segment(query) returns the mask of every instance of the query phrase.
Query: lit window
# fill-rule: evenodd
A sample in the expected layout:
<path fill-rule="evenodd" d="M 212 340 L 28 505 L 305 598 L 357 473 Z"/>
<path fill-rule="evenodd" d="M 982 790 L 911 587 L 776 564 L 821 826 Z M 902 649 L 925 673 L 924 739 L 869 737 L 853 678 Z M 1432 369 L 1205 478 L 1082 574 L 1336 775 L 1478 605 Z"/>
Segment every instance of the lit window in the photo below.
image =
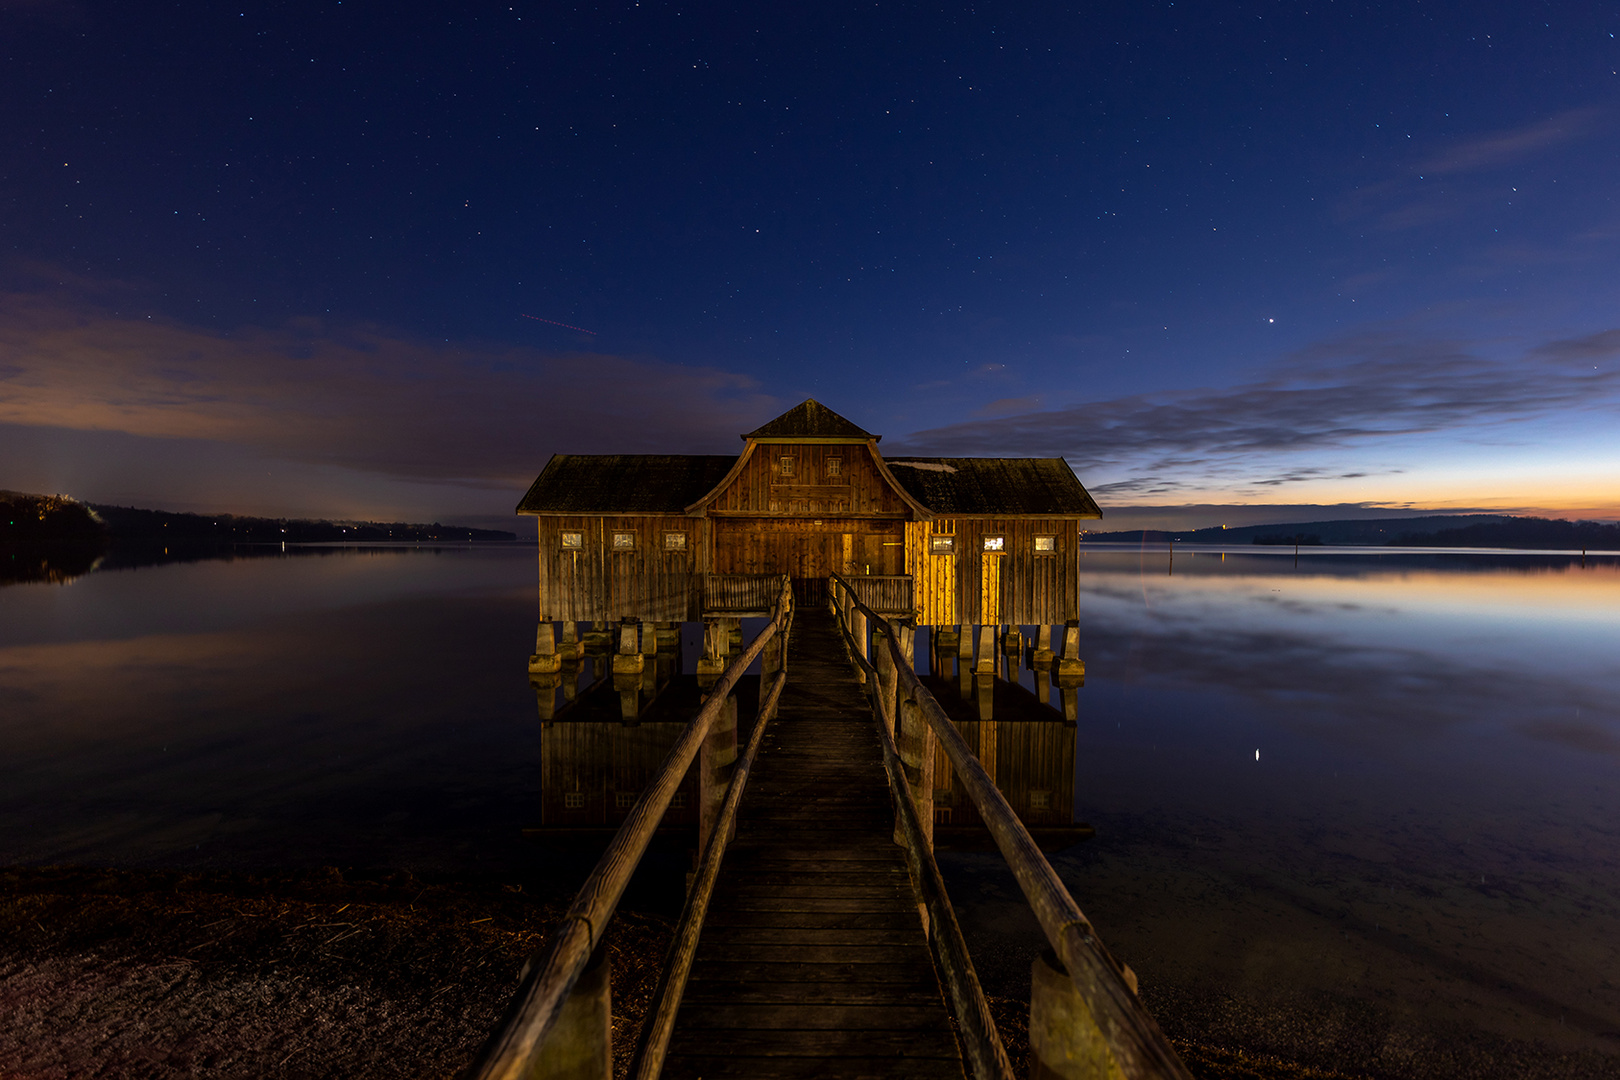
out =
<path fill-rule="evenodd" d="M 795 475 L 795 460 L 793 457 L 785 456 L 780 458 L 780 474 L 783 476 L 791 476 Z"/>
<path fill-rule="evenodd" d="M 585 798 L 583 792 L 567 792 L 564 796 L 564 805 L 566 809 L 582 809 L 585 804 Z"/>
<path fill-rule="evenodd" d="M 826 475 L 832 477 L 841 475 L 841 458 L 835 457 L 826 458 Z"/>
<path fill-rule="evenodd" d="M 1043 552 L 1048 553 L 1055 552 L 1055 536 L 1036 536 L 1034 539 L 1034 550 L 1037 552 Z"/>
<path fill-rule="evenodd" d="M 983 540 L 983 550 L 988 551 L 1003 551 L 1005 548 L 1004 536 L 986 536 Z"/>
<path fill-rule="evenodd" d="M 578 550 L 583 548 L 583 533 L 576 531 L 565 531 L 561 533 L 561 547 L 566 550 Z"/>
<path fill-rule="evenodd" d="M 664 550 L 669 551 L 685 551 L 687 547 L 687 535 L 683 532 L 665 532 L 664 537 Z"/>
<path fill-rule="evenodd" d="M 954 545 L 955 537 L 951 535 L 936 535 L 931 538 L 931 552 L 941 554 L 954 554 Z"/>
<path fill-rule="evenodd" d="M 633 550 L 636 546 L 635 541 L 636 537 L 634 532 L 613 532 L 612 537 L 612 548 L 616 551 Z"/>

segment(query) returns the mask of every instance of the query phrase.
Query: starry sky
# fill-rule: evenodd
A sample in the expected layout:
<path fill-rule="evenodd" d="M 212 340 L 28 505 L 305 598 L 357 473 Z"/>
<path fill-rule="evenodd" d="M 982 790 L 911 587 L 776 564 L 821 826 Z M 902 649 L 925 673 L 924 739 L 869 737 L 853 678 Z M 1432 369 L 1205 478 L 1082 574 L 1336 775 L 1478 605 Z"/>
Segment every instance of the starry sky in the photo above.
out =
<path fill-rule="evenodd" d="M 0 0 L 0 487 L 175 509 L 506 524 L 521 492 L 553 452 L 733 452 L 740 434 L 811 396 L 883 436 L 886 453 L 1064 455 L 1114 526 L 1216 524 L 1436 509 L 1620 516 L 1620 3 L 1137 2 L 1015 5 L 368 2 L 119 4 L 97 0 Z"/>

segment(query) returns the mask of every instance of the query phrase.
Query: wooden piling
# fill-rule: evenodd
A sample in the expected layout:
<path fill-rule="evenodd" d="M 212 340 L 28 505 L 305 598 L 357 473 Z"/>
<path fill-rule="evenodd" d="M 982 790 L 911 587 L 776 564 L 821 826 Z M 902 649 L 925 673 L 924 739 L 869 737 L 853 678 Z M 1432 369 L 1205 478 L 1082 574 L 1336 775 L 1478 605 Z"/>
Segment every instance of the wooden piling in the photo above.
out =
<path fill-rule="evenodd" d="M 562 1007 L 555 1024 L 539 1048 L 532 1075 L 543 1080 L 611 1080 L 613 1075 L 611 981 L 606 945 L 602 944 L 595 949 Z"/>

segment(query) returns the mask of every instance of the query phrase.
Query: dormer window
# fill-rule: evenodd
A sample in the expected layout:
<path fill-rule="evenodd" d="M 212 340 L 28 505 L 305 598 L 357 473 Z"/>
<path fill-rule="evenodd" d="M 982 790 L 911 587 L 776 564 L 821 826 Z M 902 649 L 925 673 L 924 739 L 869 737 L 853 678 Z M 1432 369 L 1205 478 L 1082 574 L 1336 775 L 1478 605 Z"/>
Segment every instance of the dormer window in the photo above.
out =
<path fill-rule="evenodd" d="M 837 477 L 841 475 L 842 458 L 836 457 L 830 457 L 826 459 L 826 475 L 829 477 Z"/>
<path fill-rule="evenodd" d="M 782 456 L 779 460 L 779 467 L 780 475 L 787 477 L 795 476 L 795 458 L 791 456 Z"/>

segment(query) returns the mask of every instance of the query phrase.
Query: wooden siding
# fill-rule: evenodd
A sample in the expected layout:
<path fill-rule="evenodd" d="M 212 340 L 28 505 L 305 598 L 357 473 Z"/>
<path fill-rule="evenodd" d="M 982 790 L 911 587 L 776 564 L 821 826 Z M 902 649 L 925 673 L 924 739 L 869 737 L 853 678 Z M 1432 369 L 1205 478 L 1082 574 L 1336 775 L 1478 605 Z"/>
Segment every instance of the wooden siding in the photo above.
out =
<path fill-rule="evenodd" d="M 909 576 L 870 576 L 854 575 L 845 577 L 859 600 L 880 615 L 898 615 L 909 619 L 915 615 L 913 582 Z"/>
<path fill-rule="evenodd" d="M 908 505 L 879 472 L 868 447 L 863 444 L 765 444 L 757 444 L 736 477 L 706 508 L 711 515 L 781 515 L 839 517 L 888 517 L 904 519 L 912 516 Z M 793 461 L 792 474 L 784 473 L 783 458 Z M 831 475 L 828 463 L 838 461 L 837 475 Z"/>
<path fill-rule="evenodd" d="M 824 578 L 834 571 L 848 575 L 901 575 L 905 568 L 904 522 L 869 519 L 720 518 L 712 522 L 713 550 L 710 565 L 713 572 L 724 574 L 786 574 L 796 579 Z"/>
<path fill-rule="evenodd" d="M 919 624 L 934 626 L 998 624 L 1061 624 L 1078 617 L 1078 579 L 1076 562 L 1081 519 L 996 518 L 961 517 L 906 524 L 906 569 L 914 579 Z M 938 535 L 955 536 L 955 555 L 933 554 L 931 537 Z M 1003 536 L 1003 554 L 992 557 L 984 552 L 983 543 L 986 536 Z M 1054 552 L 1038 554 L 1034 548 L 1036 536 L 1054 536 Z M 998 581 L 986 582 L 985 567 L 992 560 Z M 987 584 L 999 600 L 998 606 L 984 602 Z"/>
<path fill-rule="evenodd" d="M 613 621 L 633 617 L 651 621 L 688 621 L 698 619 L 699 561 L 705 540 L 705 522 L 683 516 L 545 516 L 538 518 L 540 613 L 544 619 L 568 621 Z M 629 551 L 612 551 L 612 533 L 630 532 L 636 535 L 636 547 Z M 666 551 L 663 546 L 666 531 L 686 534 L 685 551 Z M 564 532 L 582 532 L 584 545 L 576 550 L 563 549 L 560 538 Z"/>

